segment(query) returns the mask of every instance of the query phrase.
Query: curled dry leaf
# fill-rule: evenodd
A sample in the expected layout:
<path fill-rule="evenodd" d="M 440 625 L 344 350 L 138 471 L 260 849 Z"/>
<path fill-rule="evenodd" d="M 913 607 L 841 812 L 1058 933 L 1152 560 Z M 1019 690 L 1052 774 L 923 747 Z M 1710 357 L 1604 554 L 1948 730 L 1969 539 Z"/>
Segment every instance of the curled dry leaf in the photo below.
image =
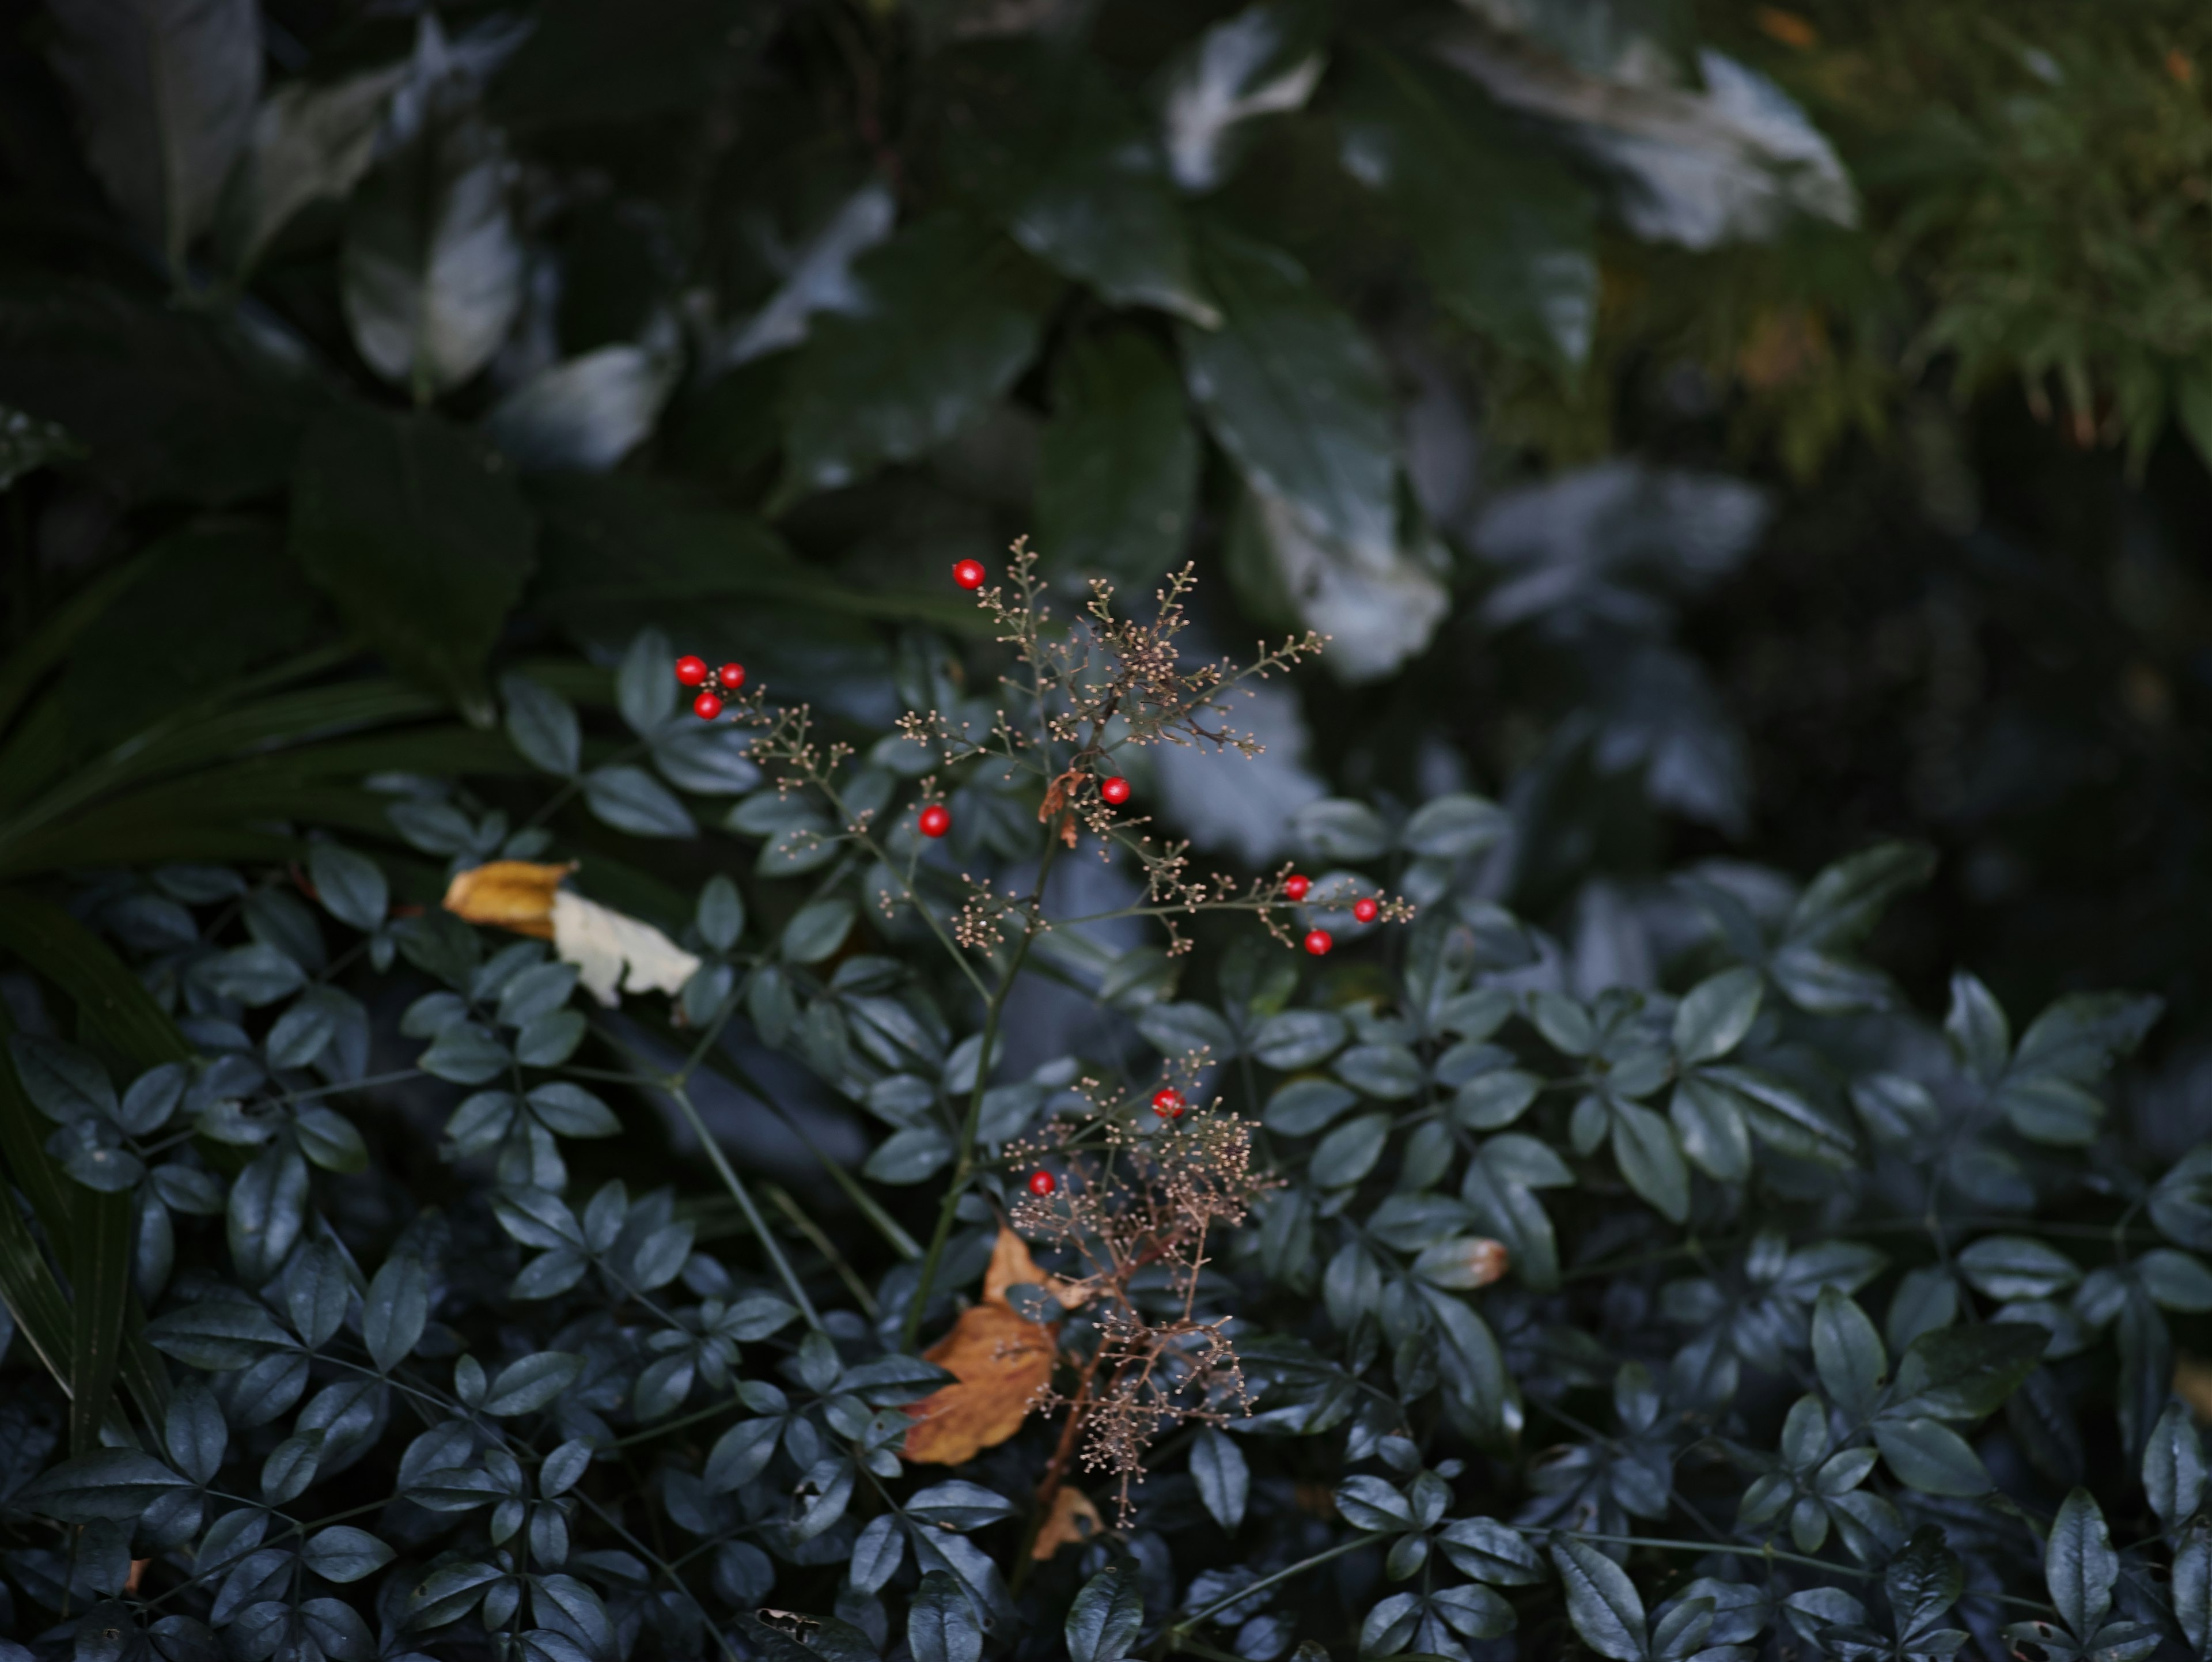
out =
<path fill-rule="evenodd" d="M 553 904 L 559 884 L 575 868 L 573 863 L 546 863 L 506 860 L 491 861 L 454 875 L 443 898 L 446 910 L 472 923 L 492 925 L 544 940 L 554 939 Z"/>
<path fill-rule="evenodd" d="M 1030 1555 L 1036 1561 L 1049 1560 L 1063 1545 L 1087 1543 L 1105 1529 L 1102 1517 L 1088 1497 L 1072 1484 L 1065 1484 L 1056 1492 L 1050 1513 L 1040 1529 Z"/>
<path fill-rule="evenodd" d="M 983 1296 L 986 1303 L 1007 1306 L 1006 1289 L 1017 1285 L 1034 1285 L 1041 1288 L 1066 1309 L 1078 1308 L 1091 1296 L 1088 1286 L 1050 1275 L 1037 1266 L 1026 1242 L 1011 1228 L 1001 1227 L 986 1275 Z"/>
<path fill-rule="evenodd" d="M 1087 1288 L 1050 1276 L 1037 1266 L 1025 1242 L 1002 1226 L 986 1275 L 982 1300 L 963 1312 L 951 1332 L 925 1353 L 926 1359 L 951 1372 L 958 1381 L 908 1407 L 916 1422 L 907 1435 L 903 1455 L 915 1463 L 957 1464 L 1010 1438 L 1018 1430 L 1036 1397 L 1049 1382 L 1056 1351 L 1056 1327 L 1039 1326 L 1016 1314 L 1007 1301 L 1007 1289 L 1018 1284 L 1040 1286 L 1066 1310 L 1078 1306 L 1091 1296 Z"/>
<path fill-rule="evenodd" d="M 702 962 L 651 925 L 558 886 L 575 868 L 571 864 L 498 861 L 457 874 L 443 899 L 446 909 L 471 922 L 494 925 L 554 942 L 558 959 L 578 966 L 580 982 L 602 1006 L 614 1006 L 619 991 L 678 993 Z"/>

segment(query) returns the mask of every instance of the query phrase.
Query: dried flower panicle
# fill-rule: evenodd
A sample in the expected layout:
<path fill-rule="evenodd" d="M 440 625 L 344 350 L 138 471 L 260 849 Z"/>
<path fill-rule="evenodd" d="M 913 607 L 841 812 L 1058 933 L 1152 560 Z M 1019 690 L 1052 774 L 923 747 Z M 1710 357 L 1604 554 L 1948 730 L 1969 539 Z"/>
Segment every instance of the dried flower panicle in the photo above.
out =
<path fill-rule="evenodd" d="M 1060 1446 L 1038 1495 L 1048 1508 L 1079 1448 L 1085 1470 L 1113 1475 L 1123 1525 L 1133 1516 L 1133 1488 L 1143 1480 L 1145 1453 L 1162 1431 L 1188 1422 L 1218 1424 L 1251 1407 L 1227 1316 L 1203 1313 L 1198 1303 L 1212 1231 L 1241 1224 L 1258 1196 L 1276 1182 L 1254 1166 L 1251 1125 L 1233 1113 L 1200 1112 L 1166 1127 L 1139 1125 L 1133 1113 L 1109 1111 L 1082 1120 L 1060 1120 L 1007 1151 L 1018 1167 L 1055 1168 L 1062 1174 L 1050 1194 L 1023 1196 L 1012 1208 L 1012 1227 L 1031 1241 L 1060 1249 L 1076 1260 L 1061 1278 L 1081 1299 L 1087 1330 L 1063 1340 L 1063 1354 L 1081 1353 L 1073 1391 L 1048 1387 L 1037 1405 L 1067 1411 Z"/>

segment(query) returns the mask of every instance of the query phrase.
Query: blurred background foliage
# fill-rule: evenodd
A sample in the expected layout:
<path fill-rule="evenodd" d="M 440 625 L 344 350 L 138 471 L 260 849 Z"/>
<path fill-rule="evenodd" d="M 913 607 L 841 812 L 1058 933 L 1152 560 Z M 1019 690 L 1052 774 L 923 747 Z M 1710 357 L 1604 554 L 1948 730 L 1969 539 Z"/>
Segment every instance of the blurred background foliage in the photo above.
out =
<path fill-rule="evenodd" d="M 1091 574 L 1139 589 L 1194 558 L 1211 646 L 1299 624 L 1335 637 L 1324 665 L 1255 708 L 1269 760 L 1237 784 L 1169 755 L 1154 782 L 1170 821 L 1228 859 L 1281 855 L 1288 811 L 1327 793 L 1491 793 L 1515 820 L 1486 883 L 1569 945 L 1579 983 L 1650 983 L 1674 900 L 1661 874 L 1701 860 L 1802 874 L 1881 836 L 1928 840 L 1944 855 L 1931 893 L 1890 923 L 1881 955 L 1924 1001 L 1963 963 L 2020 1007 L 2078 985 L 2131 985 L 2171 1000 L 2160 1102 L 2190 1103 L 2203 1036 L 2212 596 L 2201 554 L 2212 422 L 2210 16 L 2168 0 L 1688 4 L 1685 0 L 1225 5 L 1120 0 L 350 5 L 331 0 L 0 3 L 0 532 L 5 558 L 0 855 L 21 953 L 41 882 L 87 865 L 284 857 L 308 825 L 392 837 L 377 781 L 468 774 L 489 796 L 519 764 L 489 725 L 505 667 L 605 706 L 621 648 L 646 625 L 860 725 L 889 718 L 918 631 L 971 629 L 943 574 L 1029 533 L 1073 597 Z M 657 803 L 562 821 L 647 915 L 729 854 Z"/>

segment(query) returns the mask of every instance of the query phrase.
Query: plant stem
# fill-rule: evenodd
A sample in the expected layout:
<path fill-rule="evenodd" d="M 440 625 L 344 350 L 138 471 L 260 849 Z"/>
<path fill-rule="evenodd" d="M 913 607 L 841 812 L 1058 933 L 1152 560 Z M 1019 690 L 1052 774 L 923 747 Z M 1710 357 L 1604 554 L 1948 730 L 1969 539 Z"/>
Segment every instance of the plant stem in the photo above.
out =
<path fill-rule="evenodd" d="M 1045 884 L 1059 843 L 1048 841 L 1042 857 L 1022 935 L 1016 943 L 1006 968 L 988 1003 L 975 1078 L 956 1150 L 956 1161 L 902 1324 L 902 1348 L 909 1352 L 916 1350 L 920 1326 L 957 1214 L 957 1207 L 975 1172 L 975 1149 L 1003 1012 L 1040 928 L 1040 915 Z"/>
<path fill-rule="evenodd" d="M 702 1145 L 723 1182 L 745 1216 L 766 1254 L 810 1327 L 818 1332 L 824 1331 L 821 1318 L 778 1244 L 775 1240 L 744 1184 L 725 1156 L 718 1142 L 704 1123 L 684 1084 L 672 1081 L 665 1087 Z"/>
<path fill-rule="evenodd" d="M 1361 1548 L 1379 1545 L 1379 1537 L 1364 1536 L 1350 1539 L 1237 1589 L 1169 1628 L 1164 1635 L 1170 1648 L 1182 1648 L 1182 1638 L 1215 1614 L 1261 1592 Z"/>

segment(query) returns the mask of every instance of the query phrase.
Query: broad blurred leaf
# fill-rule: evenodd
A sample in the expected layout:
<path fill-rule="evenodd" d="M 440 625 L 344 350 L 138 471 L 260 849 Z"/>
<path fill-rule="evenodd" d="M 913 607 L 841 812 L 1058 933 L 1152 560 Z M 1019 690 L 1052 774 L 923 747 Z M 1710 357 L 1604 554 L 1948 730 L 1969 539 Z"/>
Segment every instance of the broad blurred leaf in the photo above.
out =
<path fill-rule="evenodd" d="M 331 82 L 294 82 L 279 88 L 263 102 L 254 119 L 250 143 L 225 194 L 217 233 L 233 271 L 248 271 L 269 244 L 301 210 L 319 200 L 344 198 L 374 161 L 376 136 L 388 102 L 408 73 L 402 64 L 355 73 Z"/>
<path fill-rule="evenodd" d="M 1174 179 L 1186 192 L 1206 192 L 1222 182 L 1235 161 L 1242 125 L 1261 116 L 1300 109 L 1321 80 L 1325 61 L 1311 38 L 1310 19 L 1290 4 L 1257 4 L 1209 28 L 1171 72 L 1162 112 L 1164 141 Z"/>
<path fill-rule="evenodd" d="M 181 273 L 186 248 L 211 220 L 225 180 L 248 138 L 261 82 L 259 11 L 253 0 L 52 0 L 54 65 L 76 100 L 89 164 L 125 216 L 164 255 L 172 271 Z"/>
<path fill-rule="evenodd" d="M 1599 277 L 1595 251 L 1595 204 L 1580 181 L 1556 161 L 1532 149 L 1462 81 L 1370 45 L 1356 55 L 1340 117 L 1341 159 L 1347 172 L 1390 200 L 1440 301 L 1470 326 L 1516 351 L 1575 365 L 1587 356 L 1595 321 Z"/>
<path fill-rule="evenodd" d="M 823 311 L 860 314 L 867 309 L 868 298 L 850 269 L 855 258 L 889 237 L 896 215 L 892 192 L 878 180 L 869 180 L 841 204 L 792 256 L 785 280 L 763 305 L 729 336 L 720 350 L 720 366 L 728 368 L 798 344 L 806 335 L 809 318 Z"/>
<path fill-rule="evenodd" d="M 485 430 L 493 441 L 522 468 L 541 470 L 571 469 L 600 472 L 612 467 L 647 436 L 676 380 L 678 365 L 668 355 L 638 345 L 609 345 L 551 366 L 514 389 L 486 417 Z"/>
<path fill-rule="evenodd" d="M 481 667 L 535 563 L 532 516 L 489 451 L 470 435 L 428 412 L 405 416 L 349 406 L 333 408 L 313 423 L 301 448 L 291 531 L 292 549 L 312 580 L 331 594 L 348 620 L 404 672 L 465 702 L 482 703 Z"/>
<path fill-rule="evenodd" d="M 854 272 L 867 299 L 865 314 L 818 317 L 787 374 L 785 394 L 786 490 L 825 490 L 852 483 L 886 460 L 911 460 L 952 435 L 1006 390 L 1033 356 L 1054 283 L 1000 234 L 957 212 L 944 212 L 915 224 L 857 263 Z"/>
<path fill-rule="evenodd" d="M 1147 337 L 1133 329 L 1077 342 L 1054 369 L 1054 415 L 1044 432 L 1036 493 L 1037 538 L 1048 569 L 1103 575 L 1124 588 L 1142 589 L 1170 569 L 1188 540 L 1200 452 L 1174 366 Z"/>
<path fill-rule="evenodd" d="M 356 345 L 373 370 L 422 402 L 467 380 L 487 362 L 503 341 L 521 303 L 524 258 L 507 204 L 509 166 L 503 143 L 472 111 L 440 110 L 405 143 L 383 161 L 352 197 L 343 249 L 343 303 Z"/>
<path fill-rule="evenodd" d="M 1397 450 L 1394 410 L 1383 364 L 1357 325 L 1316 290 L 1303 270 L 1287 253 L 1211 226 L 1202 242 L 1202 271 L 1224 313 L 1224 326 L 1212 332 L 1179 325 L 1188 382 L 1216 435 L 1258 493 L 1289 505 L 1308 533 L 1367 553 L 1395 548 L 1394 475 Z"/>
<path fill-rule="evenodd" d="M 1028 252 L 1117 304 L 1156 306 L 1205 327 L 1218 323 L 1218 314 L 1198 286 L 1182 210 L 1151 138 L 1095 58 L 1029 41 L 976 42 L 947 59 L 947 167 L 961 189 L 975 198 Z"/>

